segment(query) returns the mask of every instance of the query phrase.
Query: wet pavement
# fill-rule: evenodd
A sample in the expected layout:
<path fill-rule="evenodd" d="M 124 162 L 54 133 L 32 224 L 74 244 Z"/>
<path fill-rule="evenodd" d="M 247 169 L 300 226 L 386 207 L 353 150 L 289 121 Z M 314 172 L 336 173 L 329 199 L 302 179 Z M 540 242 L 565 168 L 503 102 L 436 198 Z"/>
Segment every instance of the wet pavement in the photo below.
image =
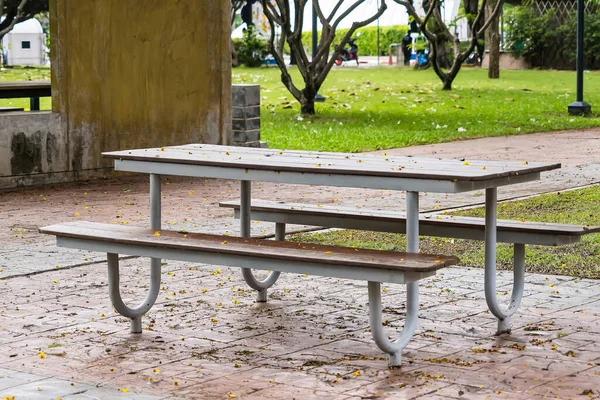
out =
<path fill-rule="evenodd" d="M 298 399 L 425 398 L 577 398 L 600 397 L 600 285 L 597 281 L 555 276 L 528 275 L 523 303 L 513 322 L 512 334 L 495 337 L 495 318 L 487 312 L 483 291 L 483 271 L 465 266 L 446 269 L 421 284 L 420 325 L 405 354 L 402 369 L 389 371 L 385 357 L 370 338 L 366 283 L 284 274 L 276 284 L 266 305 L 257 305 L 237 269 L 164 261 L 162 290 L 156 305 L 144 319 L 142 335 L 130 335 L 128 321 L 113 310 L 108 295 L 105 255 L 57 248 L 53 238 L 37 234 L 37 227 L 76 219 L 148 227 L 148 181 L 146 176 L 126 176 L 103 180 L 0 192 L 0 315 L 0 398 L 24 399 L 165 398 L 294 398 Z M 544 174 L 540 181 L 500 188 L 499 198 L 509 199 L 600 183 L 600 130 L 483 139 L 386 151 L 391 154 L 465 158 L 563 162 L 563 169 Z M 217 202 L 238 197 L 239 185 L 232 181 L 177 178 L 165 178 L 163 189 L 163 227 L 238 235 L 238 225 L 228 209 L 220 209 Z M 253 184 L 253 197 L 312 203 L 403 210 L 404 194 L 397 192 L 269 184 Z M 122 293 L 132 305 L 144 298 L 148 285 L 148 260 L 136 258 L 123 259 Z M 401 330 L 405 309 L 404 287 L 390 284 L 383 295 L 386 324 L 391 336 Z M 482 192 L 454 195 L 421 194 L 421 210 L 451 208 L 483 203 Z M 501 272 L 498 277 L 500 298 L 510 299 L 511 273 Z M 253 235 L 271 235 L 271 224 L 253 223 Z"/>

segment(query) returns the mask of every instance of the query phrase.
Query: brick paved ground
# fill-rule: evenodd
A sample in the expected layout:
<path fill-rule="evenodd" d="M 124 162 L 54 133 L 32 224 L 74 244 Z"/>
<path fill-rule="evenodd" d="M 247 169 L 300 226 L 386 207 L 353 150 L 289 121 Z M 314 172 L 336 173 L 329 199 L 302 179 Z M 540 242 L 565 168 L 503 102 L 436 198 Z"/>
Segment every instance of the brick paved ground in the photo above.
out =
<path fill-rule="evenodd" d="M 421 318 L 418 332 L 405 354 L 403 369 L 389 372 L 385 358 L 372 341 L 368 329 L 366 284 L 358 282 L 286 275 L 278 282 L 268 304 L 257 306 L 236 269 L 168 262 L 163 268 L 163 289 L 156 305 L 144 320 L 144 334 L 130 335 L 127 321 L 113 312 L 108 296 L 105 256 L 55 248 L 52 239 L 36 234 L 37 226 L 77 219 L 147 226 L 148 186 L 145 176 L 114 179 L 0 193 L 0 348 L 0 397 L 53 399 L 60 398 L 274 398 L 450 398 L 555 398 L 600 397 L 600 286 L 596 281 L 537 275 L 528 276 L 525 299 L 515 320 L 513 334 L 494 338 L 495 319 L 486 312 L 481 269 L 449 268 L 421 285 Z M 510 198 L 600 182 L 600 155 L 592 150 L 600 135 L 597 131 L 510 138 L 511 149 L 499 138 L 398 150 L 446 157 L 539 159 L 562 161 L 567 168 L 543 176 L 541 181 L 500 190 L 500 197 Z M 165 225 L 219 233 L 239 231 L 228 211 L 215 207 L 219 200 L 237 197 L 238 189 L 234 182 L 213 180 L 169 179 L 163 187 Z M 299 187 L 266 184 L 253 186 L 256 197 L 325 203 L 339 202 L 360 207 L 403 209 L 403 194 L 390 192 Z M 144 297 L 147 286 L 147 261 L 140 259 L 124 260 L 123 292 L 132 304 Z M 403 287 L 389 285 L 383 299 L 390 334 L 402 327 L 405 305 Z M 453 207 L 482 202 L 481 194 L 473 193 L 457 196 L 422 195 L 422 209 Z M 510 274 L 499 274 L 500 296 L 508 299 Z M 254 234 L 270 234 L 270 225 L 253 224 Z"/>

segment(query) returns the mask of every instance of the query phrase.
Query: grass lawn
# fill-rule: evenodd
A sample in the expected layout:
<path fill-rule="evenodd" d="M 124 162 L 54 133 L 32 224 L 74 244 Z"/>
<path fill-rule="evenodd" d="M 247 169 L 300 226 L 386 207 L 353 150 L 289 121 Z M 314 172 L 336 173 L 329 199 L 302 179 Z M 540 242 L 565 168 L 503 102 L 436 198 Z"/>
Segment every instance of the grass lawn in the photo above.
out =
<path fill-rule="evenodd" d="M 50 67 L 2 67 L 0 70 L 0 82 L 23 81 L 50 80 Z M 30 110 L 30 102 L 29 98 L 25 98 L 21 99 L 0 99 L 0 107 L 21 107 L 26 110 Z M 40 100 L 40 110 L 51 110 L 51 97 L 42 97 Z"/>
<path fill-rule="evenodd" d="M 308 118 L 299 117 L 299 105 L 283 85 L 277 68 L 265 68 L 255 69 L 237 68 L 233 70 L 233 83 L 255 83 L 261 86 L 262 103 L 261 128 L 262 138 L 273 148 L 354 152 L 450 141 L 461 139 L 600 126 L 599 114 L 587 118 L 567 115 L 567 105 L 575 100 L 575 73 L 564 71 L 502 71 L 500 80 L 487 79 L 487 70 L 463 68 L 455 81 L 453 91 L 442 91 L 440 81 L 432 70 L 419 71 L 401 68 L 358 68 L 340 67 L 332 70 L 320 92 L 328 99 L 316 105 L 318 115 Z M 585 100 L 592 105 L 592 110 L 600 110 L 600 71 L 584 74 Z M 299 74 L 293 70 L 293 78 L 299 78 Z"/>
<path fill-rule="evenodd" d="M 524 200 L 501 203 L 498 208 L 498 218 L 587 225 L 596 226 L 600 225 L 600 184 L 592 187 L 583 189 L 544 195 Z M 528 245 L 526 253 L 526 268 L 528 272 L 575 276 L 583 278 L 600 278 L 600 234 L 591 234 L 583 237 L 581 242 L 566 246 L 555 247 Z M 405 251 L 405 235 L 348 230 L 332 232 L 294 235 L 293 240 L 324 244 L 333 244 L 366 248 Z M 422 252 L 459 256 L 460 261 L 459 265 L 465 266 L 484 267 L 484 253 L 483 242 L 477 241 L 454 239 L 421 237 L 420 248 Z M 499 244 L 497 248 L 497 257 L 499 269 L 512 269 L 512 244 Z M 451 213 L 457 215 L 484 217 L 484 211 L 482 207 Z"/>

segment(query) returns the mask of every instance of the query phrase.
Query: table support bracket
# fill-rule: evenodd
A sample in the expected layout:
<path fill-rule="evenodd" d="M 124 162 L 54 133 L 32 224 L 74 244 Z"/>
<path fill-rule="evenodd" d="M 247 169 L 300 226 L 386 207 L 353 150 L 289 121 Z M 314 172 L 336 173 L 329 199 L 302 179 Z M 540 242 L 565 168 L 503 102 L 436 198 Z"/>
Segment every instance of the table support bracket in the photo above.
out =
<path fill-rule="evenodd" d="M 418 302 L 419 286 L 414 282 L 407 284 L 407 311 L 405 324 L 401 336 L 393 342 L 389 341 L 383 330 L 382 323 L 381 291 L 379 282 L 374 282 L 368 281 L 369 305 L 369 314 L 370 326 L 373 338 L 378 347 L 383 351 L 389 354 L 389 368 L 399 368 L 401 365 L 402 351 L 407 345 L 414 333 L 417 325 L 419 304 Z"/>
<path fill-rule="evenodd" d="M 254 277 L 251 269 L 247 268 L 242 268 L 242 275 L 248 286 L 257 291 L 257 302 L 267 302 L 267 289 L 273 285 L 280 276 L 280 272 L 276 271 L 272 271 L 264 280 L 260 281 Z M 251 181 L 241 181 L 240 221 L 241 225 L 241 237 L 251 237 L 251 232 L 250 228 L 251 220 Z M 285 224 L 277 224 L 276 229 L 276 240 L 284 240 L 285 234 Z"/>
<path fill-rule="evenodd" d="M 109 290 L 111 301 L 116 310 L 123 316 L 131 319 L 131 333 L 142 333 L 142 328 L 141 317 L 152 308 L 160 291 L 161 275 L 161 260 L 156 258 L 151 258 L 151 266 L 150 289 L 145 299 L 135 308 L 131 308 L 125 305 L 120 295 L 119 280 L 119 260 L 117 254 L 107 253 L 108 267 L 108 272 Z"/>
<path fill-rule="evenodd" d="M 496 287 L 496 223 L 497 201 L 497 189 L 494 188 L 486 190 L 486 205 L 485 256 L 485 294 L 487 303 L 491 313 L 499 319 L 496 335 L 511 332 L 510 318 L 517 310 L 521 302 L 524 290 L 524 275 L 525 245 L 518 243 L 514 244 L 513 278 L 513 287 L 510 305 L 503 311 L 497 302 Z"/>

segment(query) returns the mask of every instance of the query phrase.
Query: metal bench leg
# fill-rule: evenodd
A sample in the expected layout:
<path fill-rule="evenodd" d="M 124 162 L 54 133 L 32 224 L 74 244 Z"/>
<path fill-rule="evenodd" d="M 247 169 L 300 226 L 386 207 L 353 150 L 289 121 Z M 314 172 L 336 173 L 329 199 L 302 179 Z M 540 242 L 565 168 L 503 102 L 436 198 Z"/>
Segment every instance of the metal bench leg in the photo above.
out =
<path fill-rule="evenodd" d="M 369 303 L 369 315 L 371 332 L 375 342 L 380 349 L 389 354 L 389 368 L 397 368 L 401 366 L 402 351 L 407 345 L 414 333 L 417 325 L 419 302 L 418 304 L 419 287 L 417 282 L 412 282 L 407 285 L 407 311 L 405 324 L 401 336 L 393 342 L 389 341 L 383 330 L 382 323 L 381 293 L 380 288 L 380 283 L 368 281 Z"/>
<path fill-rule="evenodd" d="M 492 314 L 498 318 L 498 327 L 496 335 L 511 332 L 510 317 L 515 313 L 519 306 L 523 295 L 524 287 L 524 268 L 525 248 L 525 244 L 514 244 L 514 259 L 513 266 L 514 280 L 510 305 L 503 311 L 498 304 L 496 293 L 496 216 L 497 190 L 495 189 L 486 189 L 486 218 L 485 245 L 485 291 L 486 301 Z"/>
<path fill-rule="evenodd" d="M 131 319 L 131 333 L 141 333 L 142 329 L 141 318 L 145 313 L 149 311 L 155 302 L 159 293 L 161 280 L 161 259 L 151 259 L 151 276 L 150 289 L 144 301 L 135 308 L 130 308 L 125 305 L 121 297 L 119 285 L 120 278 L 119 271 L 119 260 L 117 254 L 107 253 L 108 265 L 108 276 L 110 297 L 113 305 L 118 312 L 123 316 Z"/>
<path fill-rule="evenodd" d="M 274 271 L 269 274 L 268 277 L 261 281 L 257 280 L 253 275 L 252 270 L 248 268 L 242 268 L 242 275 L 248 286 L 257 291 L 257 302 L 267 302 L 267 289 L 273 285 L 277 280 L 281 272 Z M 241 237 L 250 237 L 251 209 L 251 181 L 241 181 L 240 221 L 241 225 Z M 276 238 L 280 236 L 282 238 L 276 240 L 282 240 L 285 235 L 285 224 L 281 224 L 284 226 L 276 226 Z"/>

